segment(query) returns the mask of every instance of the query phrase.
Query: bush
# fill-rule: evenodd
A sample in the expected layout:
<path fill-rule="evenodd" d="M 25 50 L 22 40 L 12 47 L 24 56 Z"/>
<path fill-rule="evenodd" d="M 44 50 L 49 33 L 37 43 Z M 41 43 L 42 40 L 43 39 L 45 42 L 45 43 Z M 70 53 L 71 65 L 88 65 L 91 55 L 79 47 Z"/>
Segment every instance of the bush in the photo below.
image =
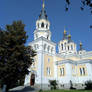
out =
<path fill-rule="evenodd" d="M 90 80 L 88 81 L 86 81 L 85 84 L 85 89 L 88 90 L 92 90 L 92 81 Z"/>
<path fill-rule="evenodd" d="M 71 80 L 70 81 L 70 89 L 77 89 L 73 87 L 73 84 Z"/>
<path fill-rule="evenodd" d="M 58 85 L 56 80 L 51 80 L 49 81 L 51 89 L 52 90 L 53 89 L 57 89 L 57 85 Z"/>
<path fill-rule="evenodd" d="M 42 88 L 41 90 L 40 88 L 39 92 L 43 92 Z"/>

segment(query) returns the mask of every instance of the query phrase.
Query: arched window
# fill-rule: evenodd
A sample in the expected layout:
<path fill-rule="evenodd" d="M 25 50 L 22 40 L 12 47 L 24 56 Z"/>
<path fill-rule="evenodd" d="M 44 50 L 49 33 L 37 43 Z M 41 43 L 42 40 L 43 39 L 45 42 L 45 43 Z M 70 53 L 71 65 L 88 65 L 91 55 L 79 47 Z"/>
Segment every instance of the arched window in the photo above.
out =
<path fill-rule="evenodd" d="M 85 68 L 83 68 L 83 75 L 85 75 Z"/>
<path fill-rule="evenodd" d="M 50 67 L 47 67 L 47 75 L 50 75 L 51 73 Z"/>
<path fill-rule="evenodd" d="M 49 37 L 49 35 L 47 35 L 47 40 Z"/>
<path fill-rule="evenodd" d="M 66 49 L 66 41 L 64 44 L 65 46 L 65 51 Z"/>
<path fill-rule="evenodd" d="M 62 68 L 62 72 L 63 70 L 62 74 L 64 77 L 64 68 Z"/>
<path fill-rule="evenodd" d="M 53 46 L 51 49 L 51 52 L 53 52 Z"/>
<path fill-rule="evenodd" d="M 63 44 L 61 44 L 62 49 L 63 51 Z"/>
<path fill-rule="evenodd" d="M 48 62 L 50 62 L 50 58 L 48 58 Z"/>
<path fill-rule="evenodd" d="M 44 44 L 44 50 L 46 50 L 46 44 Z"/>
<path fill-rule="evenodd" d="M 80 67 L 80 75 L 82 75 L 82 69 Z"/>
<path fill-rule="evenodd" d="M 42 21 L 41 27 L 43 28 L 44 27 L 44 23 Z"/>
<path fill-rule="evenodd" d="M 60 68 L 60 76 L 64 76 L 64 68 Z"/>
<path fill-rule="evenodd" d="M 71 45 L 71 50 L 73 50 L 73 45 Z"/>
<path fill-rule="evenodd" d="M 38 29 L 39 27 L 39 22 L 38 24 Z"/>
<path fill-rule="evenodd" d="M 47 23 L 46 28 L 48 28 L 48 24 Z"/>
<path fill-rule="evenodd" d="M 69 47 L 68 45 L 68 49 L 69 51 Z"/>
<path fill-rule="evenodd" d="M 48 53 L 50 49 L 50 46 L 48 46 Z"/>
<path fill-rule="evenodd" d="M 60 68 L 60 76 L 62 76 L 62 68 Z"/>

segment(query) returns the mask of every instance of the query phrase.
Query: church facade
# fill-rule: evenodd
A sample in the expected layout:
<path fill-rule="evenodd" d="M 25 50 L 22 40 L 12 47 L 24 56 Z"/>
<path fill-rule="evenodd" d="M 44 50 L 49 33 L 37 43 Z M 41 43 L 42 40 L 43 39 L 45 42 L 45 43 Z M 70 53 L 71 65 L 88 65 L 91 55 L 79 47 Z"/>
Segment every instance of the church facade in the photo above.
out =
<path fill-rule="evenodd" d="M 29 69 L 30 71 L 29 75 L 26 75 L 25 80 L 24 86 L 25 85 L 35 85 L 41 88 L 41 89 L 45 89 L 49 88 L 49 81 L 52 80 L 56 80 L 59 86 L 59 88 L 69 88 L 72 81 L 73 86 L 77 88 L 84 87 L 85 82 L 89 80 L 92 80 L 92 51 L 87 51 L 82 48 L 82 44 L 80 41 L 80 48 L 81 49 L 77 50 L 76 42 L 75 44 L 74 41 L 72 41 L 70 33 L 68 36 L 66 30 L 64 30 L 62 39 L 58 44 L 58 54 L 56 51 L 56 43 L 54 43 L 51 39 L 51 38 L 50 23 L 47 16 L 45 9 L 45 7 L 44 3 L 43 3 L 41 12 L 37 21 L 36 22 L 36 28 L 34 32 L 34 40 L 28 44 L 30 45 L 28 46 L 32 46 L 32 47 L 37 53 L 38 54 L 34 57 L 34 61 L 33 63 L 30 67 Z"/>

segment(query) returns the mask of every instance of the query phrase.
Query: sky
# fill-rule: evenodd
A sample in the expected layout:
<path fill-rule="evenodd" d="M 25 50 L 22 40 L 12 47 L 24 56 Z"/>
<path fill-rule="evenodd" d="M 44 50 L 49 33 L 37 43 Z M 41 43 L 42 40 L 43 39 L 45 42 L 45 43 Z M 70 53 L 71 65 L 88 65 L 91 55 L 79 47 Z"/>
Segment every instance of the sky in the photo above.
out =
<path fill-rule="evenodd" d="M 70 32 L 72 36 L 72 40 L 77 44 L 77 49 L 79 49 L 79 46 L 80 40 L 83 44 L 83 48 L 88 51 L 91 51 L 92 49 L 92 29 L 90 29 L 90 24 L 92 24 L 92 16 L 88 7 L 85 7 L 84 11 L 81 11 L 80 8 L 81 5 L 80 0 L 71 0 L 71 4 L 67 13 L 65 10 L 65 4 L 66 6 L 65 0 L 45 0 L 45 9 L 47 13 L 48 17 L 48 21 L 49 20 L 51 25 L 50 28 L 52 35 L 52 41 L 58 44 L 58 43 L 61 39 L 62 41 L 63 35 L 64 27 L 69 35 Z M 28 36 L 29 36 L 27 41 L 26 44 L 27 46 L 29 42 L 33 41 L 33 33 L 36 27 L 36 22 L 40 13 L 40 12 L 42 8 L 42 0 L 0 0 L 0 26 L 3 30 L 4 29 L 6 24 L 12 24 L 13 21 L 22 20 L 25 25 L 26 25 L 25 28 L 26 31 Z"/>

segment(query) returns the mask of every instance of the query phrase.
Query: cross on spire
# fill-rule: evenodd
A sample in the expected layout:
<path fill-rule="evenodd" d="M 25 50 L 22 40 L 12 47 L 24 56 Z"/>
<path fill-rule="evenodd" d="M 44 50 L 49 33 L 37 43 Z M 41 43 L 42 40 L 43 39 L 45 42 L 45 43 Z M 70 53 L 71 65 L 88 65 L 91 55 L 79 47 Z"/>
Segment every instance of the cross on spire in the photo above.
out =
<path fill-rule="evenodd" d="M 45 1 L 43 0 L 42 8 L 45 8 Z"/>
<path fill-rule="evenodd" d="M 45 0 L 41 0 L 43 1 L 42 5 L 42 9 L 40 14 L 39 19 L 46 19 L 47 21 L 47 15 L 45 9 Z"/>

